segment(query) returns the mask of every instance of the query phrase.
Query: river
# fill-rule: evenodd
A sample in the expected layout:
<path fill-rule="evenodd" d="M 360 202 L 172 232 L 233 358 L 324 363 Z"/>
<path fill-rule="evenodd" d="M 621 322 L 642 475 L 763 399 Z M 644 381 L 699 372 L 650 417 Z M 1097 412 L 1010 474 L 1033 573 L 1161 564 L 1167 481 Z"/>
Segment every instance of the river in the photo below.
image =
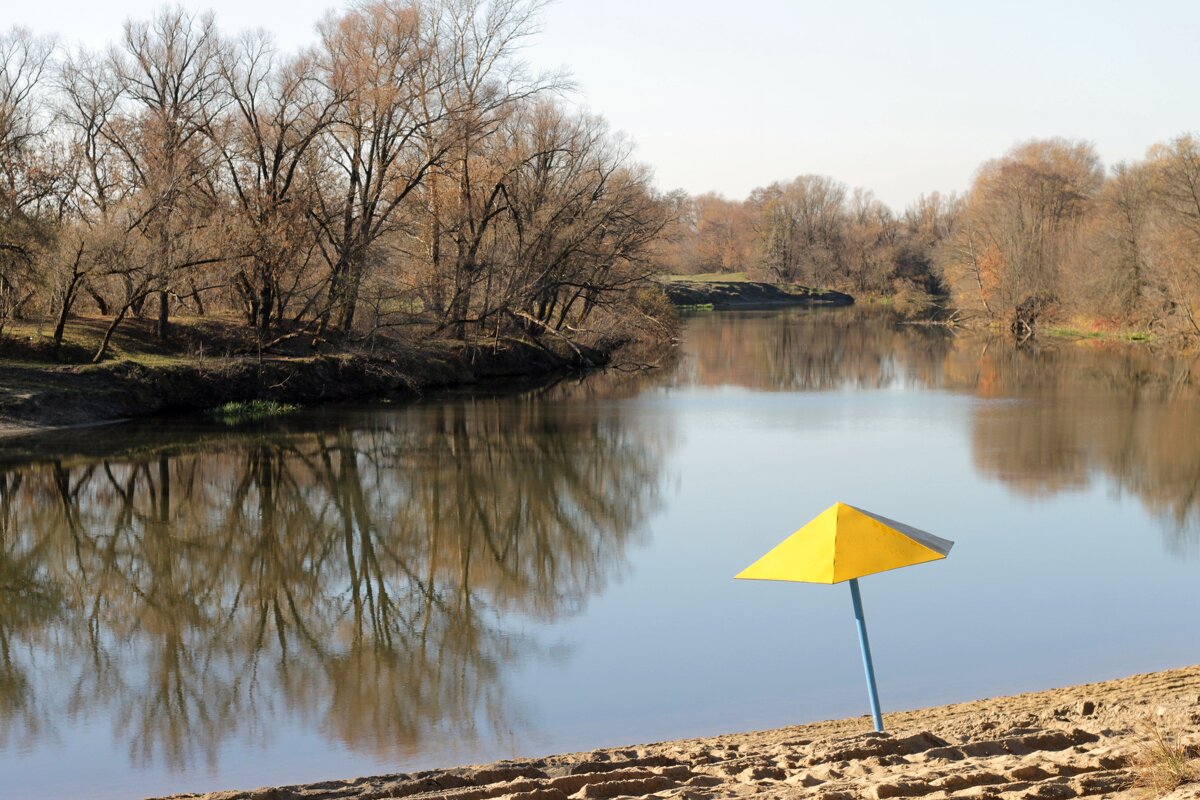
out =
<path fill-rule="evenodd" d="M 450 394 L 402 405 L 311 408 L 286 418 L 232 427 L 198 418 L 176 418 L 53 433 L 0 445 L 0 794 L 16 798 L 110 798 L 294 783 L 774 726 L 867 713 L 847 587 L 733 581 L 731 576 L 837 499 L 956 540 L 950 559 L 861 580 L 884 711 L 1096 680 L 1200 662 L 1200 364 L 1144 346 L 1085 341 L 1018 348 L 1001 340 L 898 323 L 885 313 L 853 309 L 704 313 L 688 319 L 678 358 L 658 369 L 615 372 L 519 390 Z"/>

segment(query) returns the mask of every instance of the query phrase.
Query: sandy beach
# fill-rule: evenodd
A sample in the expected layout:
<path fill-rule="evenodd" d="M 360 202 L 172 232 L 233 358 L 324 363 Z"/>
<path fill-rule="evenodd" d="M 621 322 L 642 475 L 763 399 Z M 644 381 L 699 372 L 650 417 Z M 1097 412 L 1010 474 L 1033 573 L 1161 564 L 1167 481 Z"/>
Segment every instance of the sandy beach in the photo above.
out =
<path fill-rule="evenodd" d="M 551 800 L 630 797 L 700 799 L 723 797 L 853 799 L 860 798 L 1041 798 L 1200 798 L 1200 781 L 1192 780 L 1165 791 L 1146 785 L 1155 770 L 1161 772 L 1162 758 L 1147 742 L 1158 732 L 1180 748 L 1186 760 L 1200 758 L 1200 665 L 1102 682 L 885 715 L 886 734 L 874 733 L 867 716 L 771 730 L 675 741 L 408 774 L 397 774 L 266 789 L 175 796 L 174 800 L 384 800 L 389 797 L 422 800 Z M 1184 767 L 1200 778 L 1200 762 L 1192 761 Z"/>

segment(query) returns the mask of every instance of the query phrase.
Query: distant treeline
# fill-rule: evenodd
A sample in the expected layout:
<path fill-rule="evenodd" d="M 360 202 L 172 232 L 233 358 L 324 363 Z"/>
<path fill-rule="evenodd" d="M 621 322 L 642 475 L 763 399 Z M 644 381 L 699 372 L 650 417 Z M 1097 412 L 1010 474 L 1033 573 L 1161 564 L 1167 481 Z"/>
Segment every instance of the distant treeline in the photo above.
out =
<path fill-rule="evenodd" d="M 963 314 L 1010 326 L 1020 335 L 1027 335 L 1039 319 L 1075 320 L 1104 329 L 1146 329 L 1200 336 L 1200 140 L 1187 134 L 1151 148 L 1145 160 L 1105 170 L 1091 144 L 1057 139 L 1028 141 L 982 166 L 966 195 L 927 195 L 898 215 L 863 189 L 852 190 L 828 177 L 808 176 L 754 190 L 744 202 L 731 201 L 716 195 L 676 196 L 681 223 L 667 255 L 668 270 L 686 272 L 748 272 L 771 279 L 894 296 L 916 306 L 939 294 Z"/>
<path fill-rule="evenodd" d="M 99 315 L 109 321 L 99 360 L 114 329 L 131 316 L 155 319 L 158 337 L 166 338 L 176 317 L 223 316 L 244 320 L 247 340 L 266 346 L 288 337 L 359 337 L 394 327 L 463 339 L 613 325 L 611 311 L 636 302 L 632 291 L 651 269 L 649 252 L 674 209 L 651 189 L 647 172 L 598 117 L 569 110 L 559 101 L 565 78 L 528 72 L 516 55 L 537 24 L 538 0 L 367 0 L 321 20 L 317 45 L 298 53 L 279 52 L 265 32 L 225 37 L 211 17 L 168 7 L 149 20 L 128 22 L 120 41 L 104 52 L 68 50 L 19 28 L 0 36 L 0 336 L 14 320 L 43 320 L 52 326 L 56 345 L 71 314 Z"/>

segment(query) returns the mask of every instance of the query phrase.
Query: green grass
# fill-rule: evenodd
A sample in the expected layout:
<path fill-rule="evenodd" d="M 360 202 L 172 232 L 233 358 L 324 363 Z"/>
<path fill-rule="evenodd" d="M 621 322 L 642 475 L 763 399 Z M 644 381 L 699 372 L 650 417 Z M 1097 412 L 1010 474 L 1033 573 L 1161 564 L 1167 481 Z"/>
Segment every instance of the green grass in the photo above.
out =
<path fill-rule="evenodd" d="M 1045 334 L 1051 337 L 1078 340 L 1116 340 L 1140 342 L 1148 342 L 1156 340 L 1156 336 L 1152 333 L 1145 331 L 1129 331 L 1113 332 L 1093 331 L 1070 327 L 1057 326 L 1045 328 Z"/>
<path fill-rule="evenodd" d="M 174 317 L 171 322 L 170 341 L 157 340 L 154 320 L 136 318 L 124 320 L 111 340 L 105 361 L 127 360 L 155 367 L 193 361 L 202 356 L 215 358 L 253 343 L 253 335 L 240 319 L 227 315 L 211 315 L 207 317 Z M 61 347 L 55 349 L 53 342 L 53 325 L 46 321 L 8 323 L 0 336 L 0 357 L 13 361 L 24 361 L 54 364 L 89 364 L 98 348 L 111 319 L 94 316 L 76 316 L 67 324 Z"/>
<path fill-rule="evenodd" d="M 234 423 L 258 420 L 292 414 L 300 408 L 296 405 L 263 400 L 230 402 L 212 409 L 208 412 L 209 416 L 227 423 Z"/>
<path fill-rule="evenodd" d="M 682 312 L 706 312 L 714 310 L 714 305 L 711 303 L 703 303 L 701 304 L 684 304 L 677 307 L 678 310 Z"/>

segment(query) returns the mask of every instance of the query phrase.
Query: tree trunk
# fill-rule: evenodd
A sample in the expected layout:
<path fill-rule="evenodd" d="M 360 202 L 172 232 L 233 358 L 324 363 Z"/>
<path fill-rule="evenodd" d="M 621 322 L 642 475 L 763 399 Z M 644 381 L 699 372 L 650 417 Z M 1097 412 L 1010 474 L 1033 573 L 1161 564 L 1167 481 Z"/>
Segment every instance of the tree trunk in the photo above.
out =
<path fill-rule="evenodd" d="M 271 322 L 274 306 L 272 291 L 270 282 L 264 278 L 262 284 L 260 291 L 259 304 L 259 324 L 258 329 L 262 338 L 265 339 L 270 335 Z"/>
<path fill-rule="evenodd" d="M 348 280 L 345 285 L 345 295 L 340 326 L 342 333 L 347 335 L 351 332 L 356 311 L 359 291 L 362 274 L 360 267 L 354 266 L 347 273 Z"/>
<path fill-rule="evenodd" d="M 470 311 L 471 295 L 471 285 L 469 277 L 465 284 L 456 294 L 451 304 L 451 318 L 453 322 L 453 336 L 460 341 L 466 341 L 467 317 Z"/>
<path fill-rule="evenodd" d="M 192 290 L 192 295 L 196 304 L 198 316 L 203 317 L 206 313 L 200 291 L 196 286 L 195 281 L 191 279 L 190 283 Z"/>
<path fill-rule="evenodd" d="M 159 302 L 156 333 L 158 339 L 164 341 L 168 338 L 169 332 L 169 292 L 165 290 L 159 291 Z"/>
<path fill-rule="evenodd" d="M 104 357 L 109 346 L 112 337 L 116 329 L 123 320 L 127 313 L 132 306 L 128 303 L 123 305 L 120 311 L 106 330 L 100 346 L 93 358 L 91 363 L 99 363 Z"/>
<path fill-rule="evenodd" d="M 85 284 L 85 288 L 88 293 L 97 306 L 98 313 L 106 317 L 110 312 L 108 303 L 95 289 L 89 282 Z"/>
<path fill-rule="evenodd" d="M 72 280 L 72 281 L 64 293 L 57 318 L 53 336 L 54 350 L 56 351 L 60 348 L 65 331 L 65 327 L 77 292 L 78 280 Z"/>

